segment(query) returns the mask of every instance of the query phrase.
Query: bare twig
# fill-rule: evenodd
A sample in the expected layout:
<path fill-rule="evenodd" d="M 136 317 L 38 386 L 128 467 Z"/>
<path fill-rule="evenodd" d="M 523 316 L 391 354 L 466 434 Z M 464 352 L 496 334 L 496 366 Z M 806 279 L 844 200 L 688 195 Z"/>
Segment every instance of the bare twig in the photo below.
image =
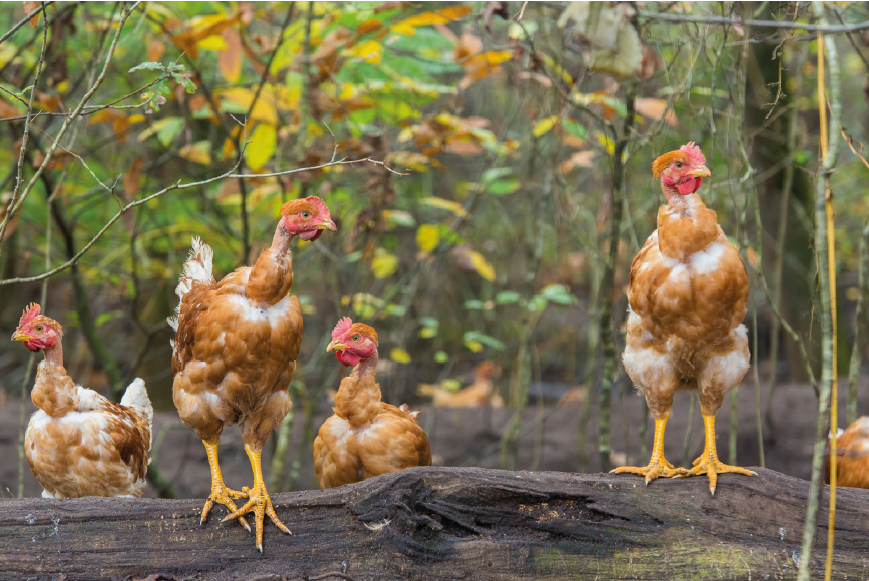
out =
<path fill-rule="evenodd" d="M 374 160 L 367 157 L 365 158 L 350 160 L 343 159 L 315 166 L 262 174 L 232 174 L 225 177 L 232 178 L 261 178 L 286 175 L 301 172 L 315 170 L 338 165 L 349 165 L 366 162 L 382 166 L 388 171 L 396 175 L 403 176 L 411 175 L 408 173 L 402 173 L 390 168 L 382 161 Z"/>
<path fill-rule="evenodd" d="M 866 312 L 869 305 L 869 265 L 869 220 L 865 220 L 862 233 L 859 257 L 858 276 L 858 294 L 857 307 L 855 315 L 855 339 L 851 354 L 848 382 L 848 394 L 846 412 L 846 424 L 851 425 L 857 418 L 857 408 L 858 390 L 863 351 L 867 340 Z"/>
<path fill-rule="evenodd" d="M 816 32 L 828 35 L 844 34 L 869 29 L 869 21 L 846 25 L 820 25 L 802 24 L 791 21 L 783 21 L 730 18 L 722 16 L 699 16 L 639 11 L 638 17 L 653 20 L 687 23 L 719 24 L 732 26 L 736 25 L 741 26 L 795 30 L 800 30 L 808 32 Z M 794 37 L 796 41 L 802 37 Z"/>
<path fill-rule="evenodd" d="M 35 9 L 27 15 L 6 33 L 0 38 L 0 45 L 10 37 L 33 17 L 37 15 L 41 10 L 45 19 L 45 8 L 54 3 L 54 0 L 48 0 L 50 1 L 43 2 L 41 6 Z"/>

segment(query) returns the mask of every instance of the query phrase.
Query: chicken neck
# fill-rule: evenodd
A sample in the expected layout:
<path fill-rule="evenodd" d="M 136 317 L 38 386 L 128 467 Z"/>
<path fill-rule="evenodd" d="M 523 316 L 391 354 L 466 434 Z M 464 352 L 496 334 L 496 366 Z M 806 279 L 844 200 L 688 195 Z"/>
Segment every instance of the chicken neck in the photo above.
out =
<path fill-rule="evenodd" d="M 272 305 L 284 299 L 290 291 L 293 282 L 292 263 L 292 258 L 289 250 L 291 242 L 295 235 L 284 228 L 280 223 L 276 229 L 271 247 L 264 250 L 251 270 L 246 290 L 247 296 L 254 300 Z"/>
<path fill-rule="evenodd" d="M 680 260 L 693 253 L 702 251 L 719 237 L 719 228 L 715 211 L 707 208 L 699 196 L 695 193 L 683 195 L 675 187 L 667 185 L 662 179 L 661 188 L 669 204 L 660 208 L 657 218 L 659 248 L 664 256 Z"/>
<path fill-rule="evenodd" d="M 348 377 L 343 380 L 335 397 L 335 414 L 348 421 L 352 429 L 362 427 L 372 420 L 381 409 L 381 394 L 379 386 L 375 380 L 376 367 L 378 360 L 378 353 L 376 348 L 369 357 L 360 361 Z"/>
<path fill-rule="evenodd" d="M 44 350 L 45 359 L 38 367 L 36 380 L 31 395 L 33 404 L 50 416 L 56 418 L 62 417 L 68 413 L 76 410 L 78 405 L 78 397 L 77 388 L 63 366 L 62 342 L 58 341 L 55 347 Z"/>

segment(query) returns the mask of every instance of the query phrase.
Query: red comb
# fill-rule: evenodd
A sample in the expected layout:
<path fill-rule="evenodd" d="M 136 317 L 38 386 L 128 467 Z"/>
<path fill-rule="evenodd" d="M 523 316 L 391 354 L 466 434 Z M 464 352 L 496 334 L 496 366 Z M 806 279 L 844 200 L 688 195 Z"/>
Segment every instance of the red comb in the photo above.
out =
<path fill-rule="evenodd" d="M 309 203 L 317 209 L 319 215 L 324 219 L 329 219 L 331 218 L 329 209 L 325 203 L 321 198 L 314 196 L 310 196 L 305 199 Z"/>
<path fill-rule="evenodd" d="M 679 150 L 687 154 L 692 164 L 696 166 L 700 166 L 705 165 L 706 159 L 701 150 L 694 142 L 690 142 L 687 144 L 682 146 Z"/>
<path fill-rule="evenodd" d="M 34 320 L 38 316 L 40 315 L 41 309 L 40 305 L 37 303 L 30 303 L 24 310 L 21 318 L 19 322 L 19 327 Z"/>
<path fill-rule="evenodd" d="M 331 336 L 333 340 L 337 340 L 341 337 L 350 329 L 353 324 L 351 319 L 348 317 L 344 317 L 338 322 L 333 331 Z"/>

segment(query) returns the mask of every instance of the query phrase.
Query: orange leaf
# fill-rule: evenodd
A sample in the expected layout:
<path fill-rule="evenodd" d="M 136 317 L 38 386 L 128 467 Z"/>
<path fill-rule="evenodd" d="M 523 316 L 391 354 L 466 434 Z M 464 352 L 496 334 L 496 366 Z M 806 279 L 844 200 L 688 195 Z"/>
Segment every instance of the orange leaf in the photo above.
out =
<path fill-rule="evenodd" d="M 218 53 L 217 57 L 220 70 L 226 80 L 231 83 L 235 83 L 239 80 L 242 71 L 241 50 L 242 52 L 240 36 L 236 28 L 230 27 L 222 32 L 222 36 L 228 48 Z"/>
<path fill-rule="evenodd" d="M 24 11 L 27 15 L 41 6 L 41 1 L 24 0 L 23 5 Z M 33 16 L 30 20 L 30 26 L 36 29 L 39 17 L 39 14 Z"/>
<path fill-rule="evenodd" d="M 654 98 L 638 98 L 634 101 L 637 112 L 646 117 L 655 121 L 663 119 L 669 125 L 674 126 L 678 123 L 675 114 L 672 109 L 668 109 L 668 104 L 666 100 Z"/>
<path fill-rule="evenodd" d="M 360 24 L 357 28 L 357 32 L 361 35 L 365 34 L 381 29 L 383 25 L 381 21 L 374 19 L 367 19 Z"/>
<path fill-rule="evenodd" d="M 149 62 L 159 62 L 160 59 L 165 51 L 165 46 L 163 42 L 157 38 L 153 38 L 148 44 L 147 51 L 147 58 Z"/>
<path fill-rule="evenodd" d="M 130 166 L 124 176 L 124 197 L 125 201 L 129 202 L 135 199 L 138 193 L 142 171 L 144 163 L 144 158 L 140 157 L 137 157 Z"/>

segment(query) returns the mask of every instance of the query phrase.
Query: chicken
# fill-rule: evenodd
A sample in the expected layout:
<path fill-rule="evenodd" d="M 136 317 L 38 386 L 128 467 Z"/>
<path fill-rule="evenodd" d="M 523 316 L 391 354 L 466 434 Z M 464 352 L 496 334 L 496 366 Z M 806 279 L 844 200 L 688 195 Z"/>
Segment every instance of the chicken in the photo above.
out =
<path fill-rule="evenodd" d="M 21 341 L 28 350 L 44 352 L 44 360 L 39 364 L 35 384 L 31 394 L 33 404 L 39 408 L 30 419 L 25 436 L 25 454 L 33 474 L 43 488 L 42 497 L 59 499 L 91 496 L 120 497 L 140 497 L 145 488 L 150 447 L 153 412 L 143 381 L 137 378 L 128 387 L 119 405 L 94 391 L 75 385 L 63 366 L 62 341 L 63 327 L 52 319 L 42 315 L 40 305 L 33 303 L 25 309 L 12 340 Z"/>
<path fill-rule="evenodd" d="M 837 486 L 869 489 L 869 416 L 864 416 L 858 419 L 845 430 L 839 430 L 839 435 L 837 439 Z M 828 459 L 826 466 L 826 482 L 830 484 L 830 464 Z"/>
<path fill-rule="evenodd" d="M 293 377 L 302 339 L 303 325 L 299 300 L 289 294 L 293 282 L 292 259 L 289 249 L 292 238 L 298 236 L 305 241 L 317 240 L 325 229 L 337 230 L 326 204 L 316 196 L 284 203 L 271 246 L 263 251 L 253 267 L 238 268 L 218 283 L 212 276 L 212 249 L 195 238 L 176 291 L 180 298 L 176 317 L 168 321 L 177 334 L 172 344 L 173 399 L 181 419 L 204 443 L 211 470 L 212 488 L 201 514 L 201 525 L 215 503 L 224 504 L 231 512 L 223 520 L 238 519 L 245 528 L 250 529 L 243 515 L 253 511 L 256 521 L 256 547 L 262 552 L 263 524 L 266 513 L 282 532 L 291 533 L 277 517 L 263 479 L 261 461 L 263 445 L 288 412 L 291 404 L 288 389 Z M 225 486 L 217 459 L 217 449 L 224 426 L 240 424 L 245 449 L 252 465 L 254 476 L 254 487 L 235 492 Z M 246 497 L 249 501 L 238 509 L 233 501 Z"/>
<path fill-rule="evenodd" d="M 330 488 L 357 482 L 383 474 L 391 473 L 410 467 L 432 465 L 428 439 L 416 420 L 418 412 L 411 412 L 405 405 L 400 408 L 381 402 L 380 388 L 374 379 L 378 360 L 378 336 L 374 329 L 345 317 L 339 321 L 332 333 L 332 341 L 327 348 L 328 352 L 336 351 L 337 360 L 344 366 L 354 368 L 351 374 L 342 380 L 335 398 L 335 414 L 324 422 L 313 445 L 314 467 L 321 488 Z"/>
<path fill-rule="evenodd" d="M 626 371 L 646 399 L 655 419 L 655 436 L 651 461 L 647 467 L 620 467 L 612 472 L 644 475 L 647 484 L 655 478 L 707 474 L 711 493 L 715 492 L 718 473 L 756 474 L 746 469 L 722 464 L 718 458 L 715 441 L 715 415 L 721 406 L 725 395 L 742 380 L 749 367 L 749 354 L 746 327 L 741 324 L 745 315 L 749 286 L 744 262 L 717 223 L 716 213 L 706 207 L 696 193 L 705 177 L 711 176 L 700 148 L 692 142 L 654 160 L 653 176 L 661 179 L 661 186 L 668 203 L 660 208 L 657 217 L 657 228 L 634 259 L 631 269 L 626 345 L 623 358 Z M 677 390 L 698 390 L 705 430 L 705 449 L 690 470 L 675 467 L 665 459 L 663 446 L 665 429 L 674 395 Z"/>
<path fill-rule="evenodd" d="M 437 385 L 421 384 L 418 394 L 432 396 L 434 407 L 440 407 L 461 408 L 490 406 L 494 408 L 502 408 L 505 404 L 500 395 L 494 392 L 493 376 L 500 374 L 500 369 L 490 361 L 482 361 L 474 371 L 475 381 L 469 386 L 456 392 L 451 392 Z"/>

